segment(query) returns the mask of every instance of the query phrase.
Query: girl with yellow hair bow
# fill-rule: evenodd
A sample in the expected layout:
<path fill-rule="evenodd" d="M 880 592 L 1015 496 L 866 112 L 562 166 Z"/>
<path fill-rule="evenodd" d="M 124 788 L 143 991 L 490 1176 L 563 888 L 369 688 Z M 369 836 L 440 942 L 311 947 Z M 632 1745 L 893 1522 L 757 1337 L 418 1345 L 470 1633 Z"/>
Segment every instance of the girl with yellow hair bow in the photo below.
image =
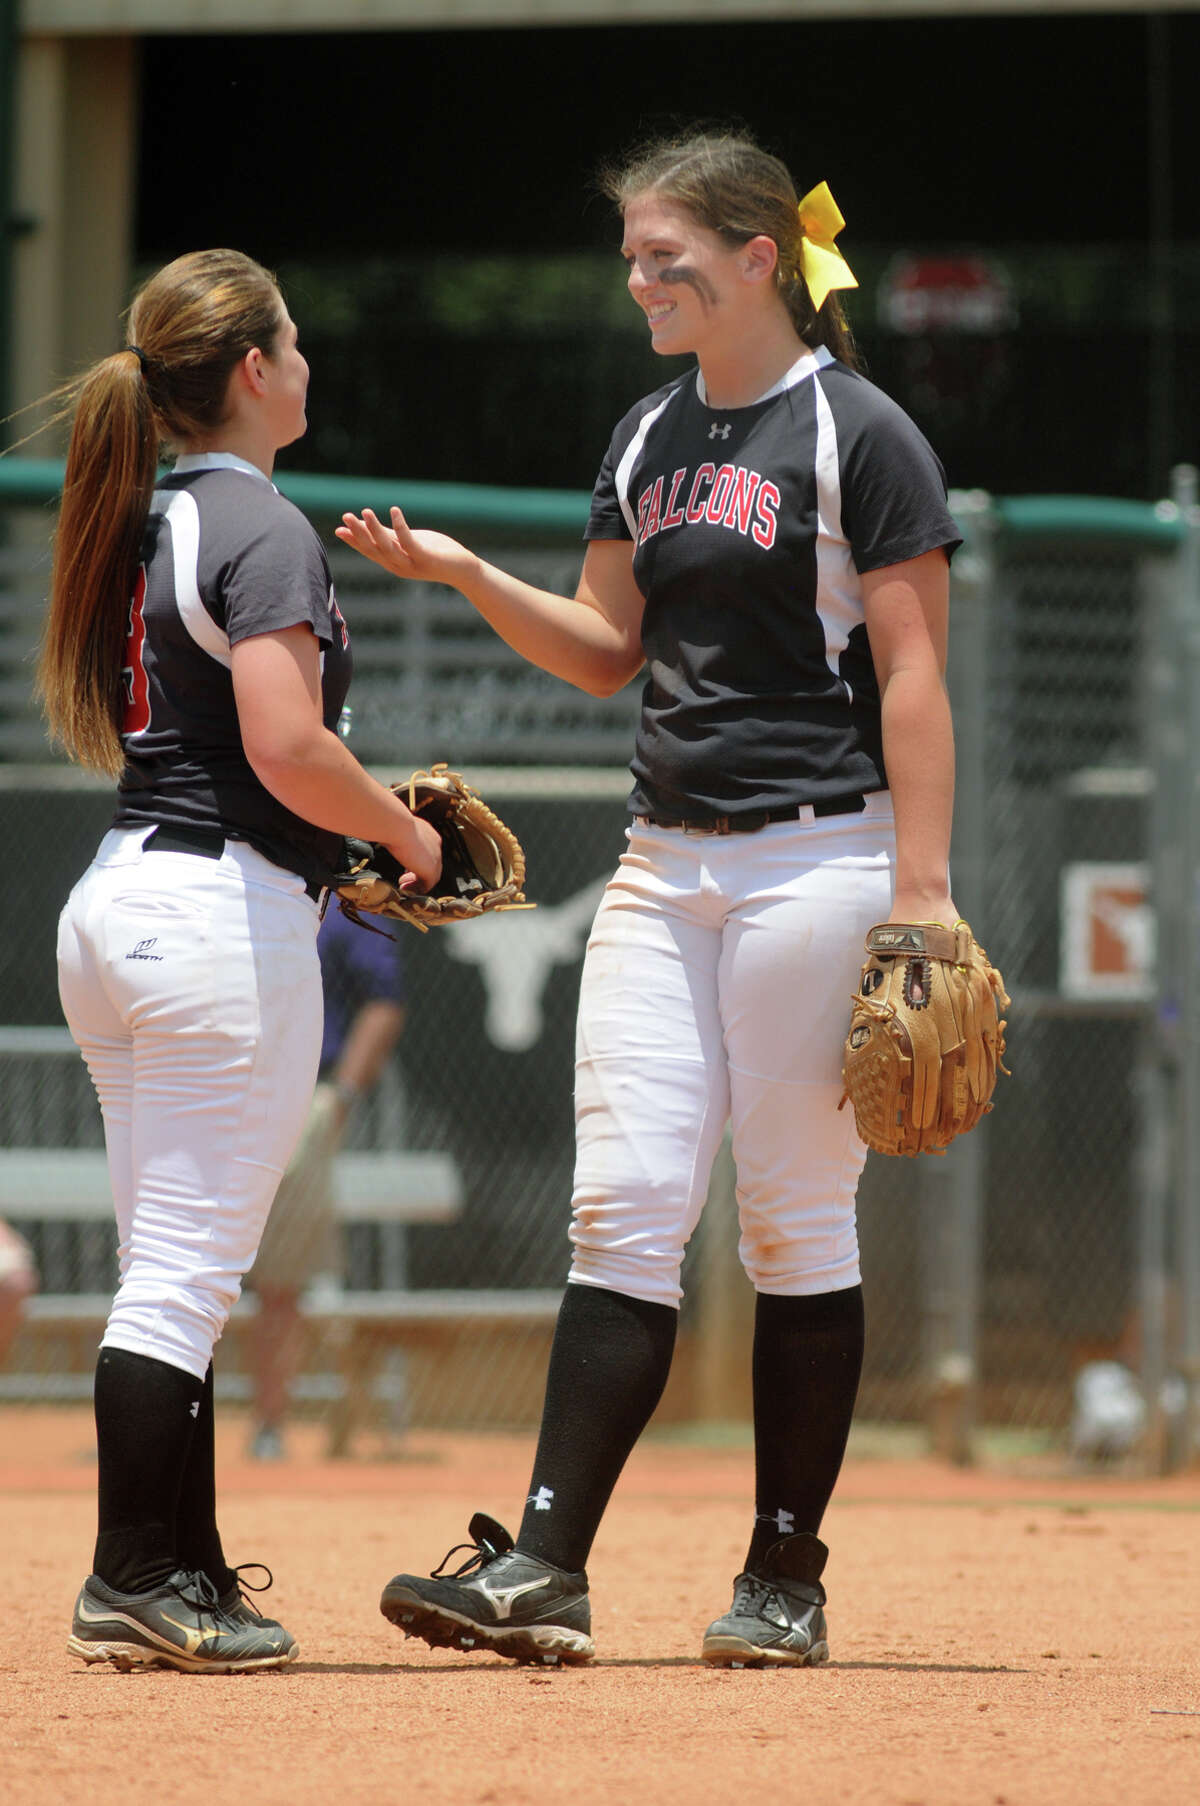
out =
<path fill-rule="evenodd" d="M 843 219 L 823 182 L 799 200 L 787 169 L 743 135 L 702 133 L 641 148 L 604 183 L 621 214 L 628 285 L 657 353 L 689 361 L 618 423 L 595 485 L 581 579 L 573 599 L 521 583 L 440 534 L 411 531 L 401 514 L 347 516 L 339 537 L 395 574 L 451 584 L 528 660 L 597 695 L 610 695 L 646 667 L 625 853 L 600 905 L 584 964 L 578 1016 L 573 1261 L 554 1341 L 538 1448 L 517 1540 L 483 1513 L 470 1521 L 475 1554 L 451 1575 L 397 1575 L 383 1591 L 384 1616 L 431 1643 L 492 1650 L 519 1660 L 586 1660 L 593 1652 L 585 1563 L 613 1486 L 661 1394 L 673 1353 L 684 1249 L 699 1217 L 727 1122 L 737 1171 L 741 1258 L 757 1294 L 753 1361 L 756 1497 L 748 1550 L 727 1612 L 708 1627 L 700 1652 L 714 1666 L 806 1665 L 827 1659 L 822 1518 L 840 1470 L 865 1342 L 854 1198 L 866 1151 L 840 1102 L 842 1041 L 868 930 L 881 920 L 956 922 L 947 869 L 953 761 L 944 672 L 949 556 L 959 541 L 939 461 L 914 424 L 860 374 L 838 296 L 855 282 L 836 246 Z"/>

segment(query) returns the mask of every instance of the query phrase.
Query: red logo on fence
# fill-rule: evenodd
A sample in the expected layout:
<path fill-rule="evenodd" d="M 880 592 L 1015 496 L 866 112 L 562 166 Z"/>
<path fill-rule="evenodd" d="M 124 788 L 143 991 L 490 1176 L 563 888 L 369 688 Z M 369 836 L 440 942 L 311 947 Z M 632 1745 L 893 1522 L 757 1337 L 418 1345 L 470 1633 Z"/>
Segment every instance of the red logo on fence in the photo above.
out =
<path fill-rule="evenodd" d="M 1154 990 L 1155 920 L 1149 894 L 1149 871 L 1143 863 L 1077 863 L 1066 866 L 1062 874 L 1060 982 L 1063 994 L 1070 997 L 1127 1000 L 1151 998 Z"/>

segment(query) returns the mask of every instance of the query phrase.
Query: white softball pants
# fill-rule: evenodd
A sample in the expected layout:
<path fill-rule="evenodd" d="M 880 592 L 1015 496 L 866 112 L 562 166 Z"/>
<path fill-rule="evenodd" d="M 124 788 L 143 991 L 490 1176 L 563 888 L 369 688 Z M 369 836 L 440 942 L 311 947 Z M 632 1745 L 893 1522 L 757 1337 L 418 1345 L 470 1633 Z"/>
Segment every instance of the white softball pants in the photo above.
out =
<path fill-rule="evenodd" d="M 633 824 L 624 855 L 598 910 L 583 968 L 577 1035 L 576 1098 L 577 1149 L 570 1280 L 677 1306 L 683 1252 L 702 1210 L 716 1153 L 728 1121 L 737 1171 L 741 1261 L 756 1290 L 777 1294 L 820 1294 L 860 1283 L 854 1195 L 866 1155 L 849 1106 L 839 1112 L 842 1046 L 868 929 L 891 910 L 895 843 L 890 797 L 885 791 L 868 797 L 865 813 L 766 825 L 757 834 L 718 836 Z"/>
<path fill-rule="evenodd" d="M 120 1283 L 101 1344 L 153 1357 L 204 1379 L 213 1350 L 254 1256 L 282 1172 L 301 1131 L 313 1093 L 322 1032 L 323 1002 L 316 943 L 318 911 L 299 880 L 243 843 L 228 841 L 220 859 L 141 849 L 149 829 L 111 829 L 62 910 L 58 941 L 59 985 L 64 1014 L 89 1068 L 101 1104 L 119 1239 Z"/>

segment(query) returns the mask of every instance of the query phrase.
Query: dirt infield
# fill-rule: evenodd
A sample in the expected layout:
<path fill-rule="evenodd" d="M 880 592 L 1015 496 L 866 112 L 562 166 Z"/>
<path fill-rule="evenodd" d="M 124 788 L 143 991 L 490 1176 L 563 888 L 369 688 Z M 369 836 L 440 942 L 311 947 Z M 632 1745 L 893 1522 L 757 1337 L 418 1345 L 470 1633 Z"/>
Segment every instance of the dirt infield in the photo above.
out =
<path fill-rule="evenodd" d="M 848 1806 L 1112 1806 L 1143 1795 L 1158 1806 L 1200 1801 L 1200 1474 L 1161 1480 L 1071 1476 L 1050 1458 L 957 1472 L 925 1460 L 852 1455 L 828 1517 L 831 1665 L 813 1672 L 707 1671 L 696 1658 L 703 1625 L 723 1607 L 746 1540 L 750 1453 L 648 1439 L 635 1454 L 605 1521 L 590 1568 L 598 1659 L 586 1669 L 534 1670 L 405 1641 L 377 1612 L 380 1587 L 398 1568 L 432 1568 L 480 1507 L 515 1524 L 532 1454 L 529 1439 L 416 1436 L 399 1450 L 336 1463 L 320 1458 L 318 1432 L 301 1425 L 289 1463 L 254 1467 L 241 1458 L 244 1424 L 234 1412 L 218 1425 L 223 1524 L 232 1560 L 266 1559 L 278 1577 L 268 1603 L 303 1646 L 297 1666 L 276 1675 L 198 1677 L 85 1668 L 64 1654 L 72 1602 L 91 1550 L 94 1474 L 88 1413 L 0 1408 L 0 1780 L 6 1806 L 85 1800 L 92 1806 L 209 1806 L 234 1794 L 261 1806 L 405 1800 L 484 1806 L 755 1801 L 844 1803 Z"/>

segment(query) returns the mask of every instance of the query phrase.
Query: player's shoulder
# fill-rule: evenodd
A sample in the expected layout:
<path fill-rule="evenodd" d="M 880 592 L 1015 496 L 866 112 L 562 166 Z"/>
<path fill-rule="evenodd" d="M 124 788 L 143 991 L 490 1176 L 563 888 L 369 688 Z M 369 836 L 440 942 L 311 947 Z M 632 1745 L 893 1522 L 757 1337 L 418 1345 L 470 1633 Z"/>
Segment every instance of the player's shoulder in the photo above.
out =
<path fill-rule="evenodd" d="M 696 373 L 694 368 L 690 368 L 652 392 L 640 398 L 626 413 L 618 423 L 613 434 L 613 444 L 628 443 L 648 419 L 658 418 L 695 390 Z"/>
<path fill-rule="evenodd" d="M 890 437 L 910 438 L 913 442 L 927 443 L 924 435 L 902 406 L 864 374 L 834 357 L 818 369 L 816 376 L 833 413 L 840 435 L 880 432 Z"/>
<path fill-rule="evenodd" d="M 156 490 L 157 505 L 166 512 L 174 495 L 184 490 L 194 503 L 202 539 L 210 544 L 215 541 L 230 550 L 270 543 L 281 555 L 305 553 L 325 557 L 319 537 L 307 516 L 266 477 L 240 468 L 225 466 L 170 473 L 160 480 Z"/>

